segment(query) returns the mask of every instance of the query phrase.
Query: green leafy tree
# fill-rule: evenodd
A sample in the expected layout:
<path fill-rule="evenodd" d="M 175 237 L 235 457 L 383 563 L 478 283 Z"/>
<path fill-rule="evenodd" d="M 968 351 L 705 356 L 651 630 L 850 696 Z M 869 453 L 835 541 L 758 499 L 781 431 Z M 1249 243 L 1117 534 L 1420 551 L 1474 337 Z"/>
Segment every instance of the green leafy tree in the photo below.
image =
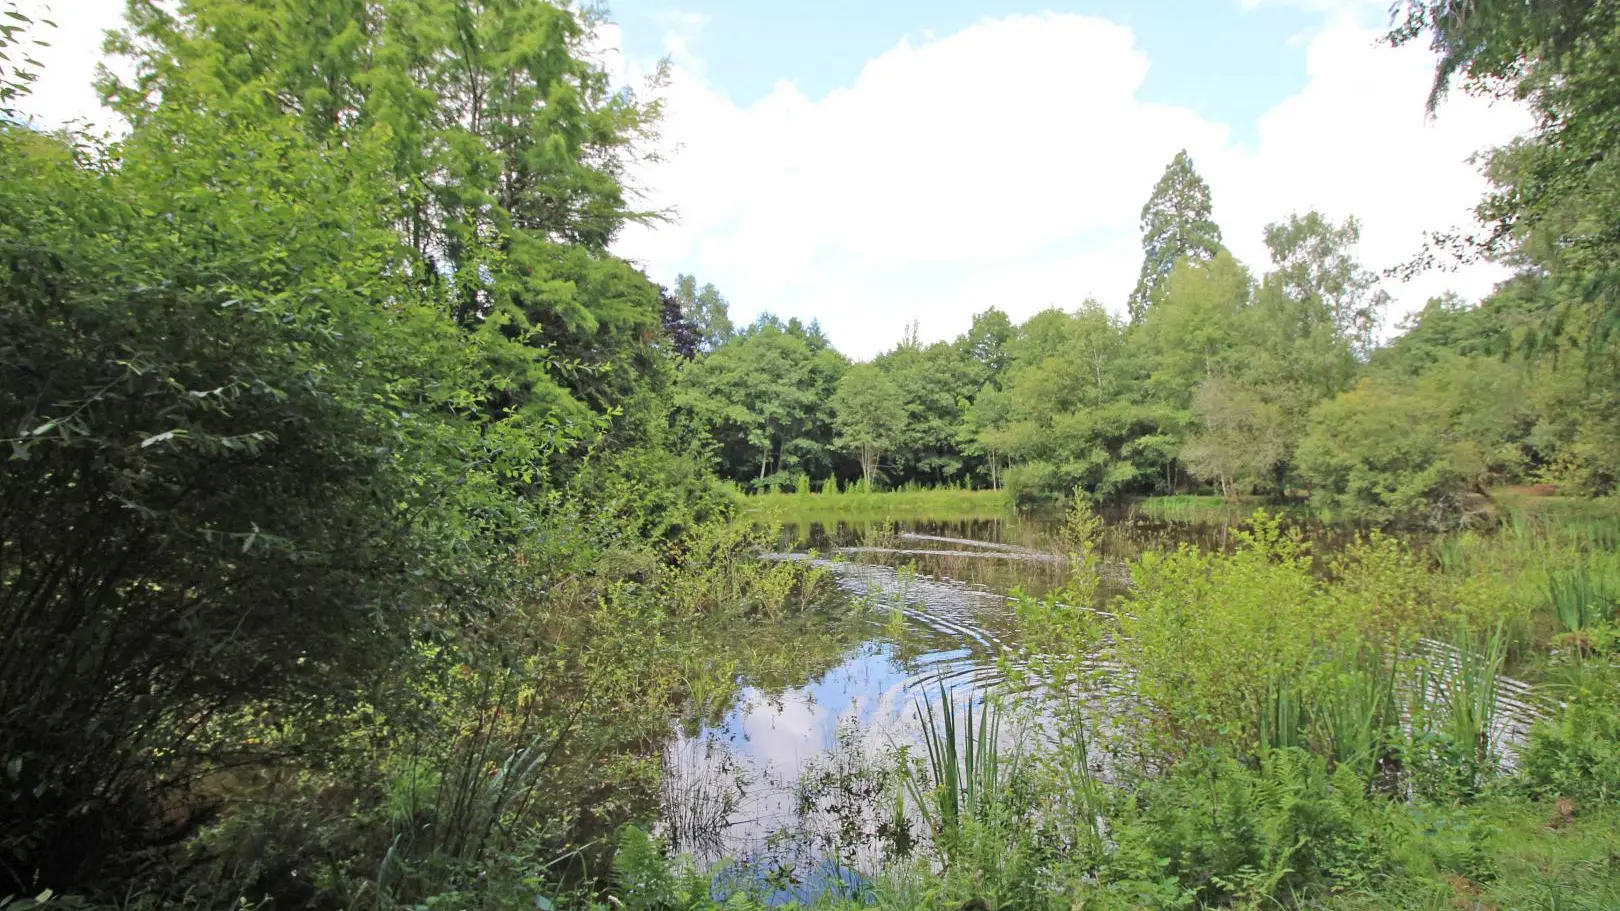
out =
<path fill-rule="evenodd" d="M 1168 165 L 1142 209 L 1140 220 L 1144 257 L 1140 278 L 1128 301 L 1128 312 L 1133 323 L 1141 322 L 1150 307 L 1157 302 L 1160 290 L 1181 258 L 1210 259 L 1221 249 L 1221 231 L 1213 221 L 1209 187 L 1194 168 L 1190 156 L 1183 149 Z"/>
<path fill-rule="evenodd" d="M 1454 81 L 1471 91 L 1493 96 L 1509 95 L 1527 102 L 1538 120 L 1531 136 L 1494 152 L 1488 172 L 1496 186 L 1475 210 L 1486 229 L 1483 236 L 1437 238 L 1452 254 L 1496 256 L 1519 252 L 1528 241 L 1536 248 L 1541 267 L 1551 269 L 1560 286 L 1562 319 L 1550 320 L 1529 341 L 1540 346 L 1567 332 L 1588 346 L 1607 346 L 1620 322 L 1620 234 L 1614 227 L 1620 208 L 1620 156 L 1616 156 L 1614 137 L 1620 130 L 1620 4 L 1612 0 L 1571 0 L 1523 4 L 1448 0 L 1409 0 L 1399 5 L 1389 39 L 1398 45 L 1427 37 L 1438 58 L 1429 107 L 1432 114 Z"/>
<path fill-rule="evenodd" d="M 433 630 L 443 637 L 497 601 L 499 536 L 522 523 L 498 484 L 533 471 L 545 438 L 503 422 L 480 429 L 462 417 L 493 391 L 480 382 L 479 351 L 405 279 L 408 257 L 390 223 L 386 149 L 368 143 L 333 149 L 309 141 L 293 118 L 246 118 L 167 107 L 142 119 L 126 142 L 88 158 L 62 140 L 0 125 L 0 423 L 9 460 L 0 491 L 0 766 L 10 770 L 0 797 L 0 890 L 107 887 L 107 866 L 188 834 L 205 820 L 189 789 L 198 778 L 269 763 L 283 747 L 243 734 L 254 718 L 271 718 L 310 737 L 378 689 L 378 675 L 410 659 L 415 638 Z"/>
<path fill-rule="evenodd" d="M 980 432 L 984 446 L 1010 456 L 1006 485 L 1016 499 L 1028 503 L 1060 498 L 1078 487 L 1093 498 L 1115 497 L 1153 483 L 1163 466 L 1155 460 L 1164 451 L 1151 441 L 1166 418 L 1163 409 L 1141 397 L 1143 375 L 1140 358 L 1128 343 L 1126 327 L 1091 301 L 1072 314 L 1050 309 L 1027 320 L 1009 349 L 1013 360 L 1001 393 L 981 397 L 986 411 L 995 407 L 995 421 Z"/>
<path fill-rule="evenodd" d="M 712 283 L 706 283 L 699 289 L 694 276 L 683 274 L 677 276 L 674 296 L 695 333 L 699 350 L 705 352 L 713 351 L 732 337 L 735 331 L 729 315 L 729 305 Z"/>
<path fill-rule="evenodd" d="M 1286 424 L 1280 406 L 1266 400 L 1261 392 L 1233 379 L 1213 375 L 1198 388 L 1193 403 L 1193 411 L 1200 429 L 1185 443 L 1180 455 L 1188 469 L 1196 475 L 1216 481 L 1226 499 L 1234 499 L 1242 489 L 1251 489 L 1271 479 L 1289 452 Z"/>
<path fill-rule="evenodd" d="M 333 147 L 373 141 L 387 147 L 393 221 L 416 259 L 401 268 L 469 331 L 485 337 L 486 363 L 502 391 L 487 404 L 496 415 L 525 410 L 537 418 L 558 414 L 582 428 L 632 394 L 662 321 L 658 287 L 605 248 L 625 223 L 649 217 L 629 206 L 621 177 L 656 121 L 658 110 L 613 85 L 610 75 L 589 51 L 594 19 L 546 0 L 481 0 L 477 2 L 305 0 L 187 0 L 173 8 L 146 0 L 129 0 L 129 28 L 109 44 L 135 64 L 131 81 L 105 75 L 102 95 L 137 126 L 166 105 L 205 109 L 231 105 L 241 117 L 293 117 L 313 139 Z"/>
<path fill-rule="evenodd" d="M 1285 221 L 1266 226 L 1265 239 L 1275 267 L 1266 279 L 1269 289 L 1295 304 L 1300 334 L 1312 335 L 1322 331 L 1348 344 L 1353 353 L 1364 356 L 1370 351 L 1381 312 L 1390 300 L 1387 293 L 1376 287 L 1377 279 L 1354 259 L 1353 249 L 1360 239 L 1360 225 L 1353 217 L 1336 226 L 1319 213 L 1312 211 L 1303 216 L 1292 215 Z"/>
<path fill-rule="evenodd" d="M 1522 441 L 1533 420 L 1526 407 L 1523 369 L 1495 359 L 1447 355 L 1415 382 L 1398 377 L 1367 377 L 1347 392 L 1319 405 L 1310 415 L 1308 431 L 1298 447 L 1299 468 L 1320 504 L 1352 519 L 1449 527 L 1467 518 L 1490 485 L 1519 471 L 1523 457 Z"/>
<path fill-rule="evenodd" d="M 1155 395 L 1180 407 L 1189 408 L 1195 390 L 1209 378 L 1238 371 L 1246 364 L 1245 349 L 1253 343 L 1248 311 L 1254 295 L 1254 283 L 1248 271 L 1224 249 L 1207 261 L 1183 259 L 1169 275 L 1160 302 L 1148 313 L 1142 325 L 1138 343 L 1146 346 L 1154 366 L 1151 381 Z"/>
<path fill-rule="evenodd" d="M 676 392 L 676 401 L 715 442 L 722 474 L 763 487 L 789 480 L 784 476 L 797 470 L 825 476 L 831 469 L 829 454 L 833 433 L 830 400 L 848 362 L 828 345 L 819 329 L 766 315 L 728 342 L 683 368 Z"/>
<path fill-rule="evenodd" d="M 856 364 L 849 369 L 839 381 L 833 398 L 834 420 L 837 433 L 836 446 L 858 453 L 863 481 L 868 489 L 873 489 L 881 455 L 899 446 L 905 431 L 907 415 L 901 391 L 884 369 L 874 364 Z"/>
<path fill-rule="evenodd" d="M 942 342 L 924 347 L 912 340 L 875 359 L 874 363 L 886 372 L 899 391 L 905 412 L 901 437 L 892 449 L 895 467 L 906 479 L 932 483 L 952 481 L 966 470 L 966 458 L 958 442 L 963 410 L 975 395 L 974 367 L 957 346 Z"/>

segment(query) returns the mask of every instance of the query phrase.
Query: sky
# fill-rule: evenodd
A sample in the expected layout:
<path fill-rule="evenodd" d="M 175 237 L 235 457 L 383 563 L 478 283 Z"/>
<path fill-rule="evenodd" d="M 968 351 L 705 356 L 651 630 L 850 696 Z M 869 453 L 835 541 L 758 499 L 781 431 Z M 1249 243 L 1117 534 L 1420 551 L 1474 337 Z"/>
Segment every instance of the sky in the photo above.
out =
<path fill-rule="evenodd" d="M 658 161 L 630 175 L 645 205 L 671 213 L 664 224 L 627 229 L 614 248 L 667 286 L 683 271 L 719 287 L 740 323 L 764 311 L 818 321 L 841 351 L 864 359 L 891 347 L 914 320 L 924 341 L 955 337 L 990 305 L 1020 320 L 1050 306 L 1072 309 L 1091 296 L 1119 314 L 1141 268 L 1139 211 L 1166 163 L 1184 147 L 1211 186 L 1214 214 L 1232 251 L 1258 274 L 1269 265 L 1261 234 L 1266 224 L 1314 208 L 1335 219 L 1356 216 L 1362 224 L 1361 260 L 1378 271 L 1418 255 L 1426 232 L 1472 225 L 1471 208 L 1487 187 L 1472 156 L 1529 128 L 1529 115 L 1515 105 L 1456 95 L 1431 119 L 1425 109 L 1433 59 L 1423 46 L 1390 49 L 1378 40 L 1387 21 L 1388 0 L 815 0 L 618 0 L 600 37 L 604 60 L 628 84 L 639 85 L 661 57 L 671 63 Z M 53 6 L 58 24 L 31 107 L 46 124 L 79 117 L 105 124 L 88 87 L 102 31 L 118 24 L 121 0 L 32 0 L 24 6 Z M 1505 275 L 1498 266 L 1478 265 L 1384 284 L 1394 299 L 1387 326 L 1443 290 L 1478 299 Z"/>

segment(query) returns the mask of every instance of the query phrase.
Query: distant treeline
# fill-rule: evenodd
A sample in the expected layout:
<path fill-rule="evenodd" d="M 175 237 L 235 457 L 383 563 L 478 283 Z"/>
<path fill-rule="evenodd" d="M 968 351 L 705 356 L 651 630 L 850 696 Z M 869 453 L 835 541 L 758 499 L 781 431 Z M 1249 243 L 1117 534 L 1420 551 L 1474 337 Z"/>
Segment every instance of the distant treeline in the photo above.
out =
<path fill-rule="evenodd" d="M 1258 275 L 1228 252 L 1211 217 L 1208 190 L 1184 152 L 1171 163 L 1142 212 L 1145 260 L 1124 319 L 1089 299 L 1073 310 L 1046 309 L 1018 325 L 994 306 L 975 316 L 970 330 L 953 341 L 923 345 L 914 327 L 894 348 L 863 364 L 837 353 L 818 326 L 768 315 L 733 332 L 722 296 L 683 275 L 671 310 L 693 314 L 698 339 L 676 385 L 678 407 L 708 438 L 722 474 L 759 491 L 841 483 L 1004 486 L 1021 505 L 1053 500 L 1077 490 L 1096 500 L 1212 489 L 1220 494 L 1307 498 L 1347 519 L 1453 524 L 1493 484 L 1546 481 L 1571 494 L 1611 493 L 1620 459 L 1620 403 L 1613 354 L 1598 335 L 1605 312 L 1537 256 L 1533 233 L 1515 248 L 1519 272 L 1478 304 L 1443 295 L 1409 317 L 1387 344 L 1376 342 L 1388 296 L 1353 254 L 1361 232 L 1354 218 L 1338 224 L 1312 211 L 1267 227 L 1270 269 Z"/>

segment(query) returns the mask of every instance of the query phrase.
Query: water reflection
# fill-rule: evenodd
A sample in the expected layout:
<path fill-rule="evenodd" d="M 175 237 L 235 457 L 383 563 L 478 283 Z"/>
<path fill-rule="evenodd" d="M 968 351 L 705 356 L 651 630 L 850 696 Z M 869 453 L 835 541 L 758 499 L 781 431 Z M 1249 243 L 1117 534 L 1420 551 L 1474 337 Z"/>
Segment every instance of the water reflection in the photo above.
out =
<path fill-rule="evenodd" d="M 959 714 L 972 702 L 1010 689 L 1006 668 L 1017 668 L 1017 623 L 1009 593 L 1019 590 L 1039 597 L 1060 587 L 1069 577 L 1056 519 L 1026 518 L 929 522 L 801 523 L 785 525 L 782 552 L 769 557 L 815 561 L 864 612 L 871 633 L 831 669 L 801 684 L 780 689 L 748 686 L 718 722 L 676 735 L 665 751 L 663 835 L 674 848 L 705 864 L 725 863 L 715 894 L 742 887 L 785 901 L 808 901 L 823 891 L 864 889 L 856 870 L 870 870 L 919 838 L 919 821 L 894 811 L 890 776 L 903 754 L 921 755 L 922 727 L 915 710 L 919 700 L 948 692 Z M 1188 544 L 1207 550 L 1229 550 L 1234 544 L 1231 525 L 1172 524 L 1126 514 L 1113 517 L 1102 542 L 1106 595 L 1123 590 L 1125 562 L 1147 548 Z M 1105 657 L 1097 656 L 1098 689 L 1085 691 L 1085 714 L 1124 719 Z M 1529 719 L 1528 698 L 1505 681 L 1500 719 L 1508 738 L 1521 737 Z M 1043 699 L 1023 699 L 1025 724 L 1041 718 Z M 1026 731 L 1014 723 L 1005 730 L 1011 748 L 1026 742 Z M 1343 538 L 1316 537 L 1319 554 L 1341 548 Z"/>
<path fill-rule="evenodd" d="M 773 558 L 815 560 L 868 615 L 872 635 L 834 667 L 802 685 L 779 690 L 747 686 L 720 722 L 676 737 L 665 752 L 663 837 L 704 864 L 728 860 L 734 876 L 775 878 L 772 889 L 803 882 L 812 870 L 827 876 L 827 861 L 867 868 L 888 851 L 902 850 L 916 836 L 914 820 L 897 820 L 887 801 L 890 775 L 904 749 L 916 752 L 923 738 L 915 706 L 920 695 L 946 692 L 960 706 L 1007 687 L 1002 663 L 1013 659 L 1014 613 L 1006 593 L 1015 587 L 1044 592 L 1063 581 L 1065 560 L 1053 552 L 1050 526 L 981 522 L 964 523 L 910 523 L 905 526 L 807 526 L 787 532 L 789 550 Z"/>

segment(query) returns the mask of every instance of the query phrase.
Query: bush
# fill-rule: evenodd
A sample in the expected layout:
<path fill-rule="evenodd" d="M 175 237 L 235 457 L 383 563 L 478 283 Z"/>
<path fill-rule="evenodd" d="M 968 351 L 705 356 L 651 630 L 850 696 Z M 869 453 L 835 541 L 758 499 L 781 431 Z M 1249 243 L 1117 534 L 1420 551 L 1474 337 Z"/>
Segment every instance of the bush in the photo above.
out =
<path fill-rule="evenodd" d="M 1108 875 L 1122 883 L 1160 883 L 1168 876 L 1186 896 L 1202 903 L 1267 903 L 1287 898 L 1377 884 L 1395 869 L 1389 844 L 1394 834 L 1381 799 L 1367 797 L 1362 781 L 1347 770 L 1330 775 L 1324 759 L 1297 748 L 1272 751 L 1256 769 L 1220 752 L 1199 753 L 1175 767 L 1165 779 L 1146 781 L 1115 816 L 1118 847 L 1107 862 Z"/>
<path fill-rule="evenodd" d="M 1529 791 L 1537 797 L 1567 797 L 1583 802 L 1604 803 L 1620 799 L 1620 714 L 1611 706 L 1586 704 L 1578 701 L 1566 706 L 1556 717 L 1542 721 L 1532 729 L 1528 746 L 1522 755 L 1522 778 Z"/>

